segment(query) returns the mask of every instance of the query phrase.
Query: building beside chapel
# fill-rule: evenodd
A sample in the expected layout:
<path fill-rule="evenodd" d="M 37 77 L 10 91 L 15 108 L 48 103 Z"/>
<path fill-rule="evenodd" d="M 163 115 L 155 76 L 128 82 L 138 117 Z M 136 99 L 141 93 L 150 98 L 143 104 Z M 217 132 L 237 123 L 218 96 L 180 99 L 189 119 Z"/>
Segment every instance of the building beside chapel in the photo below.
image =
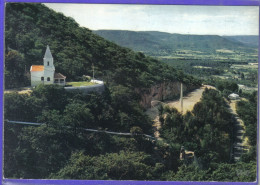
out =
<path fill-rule="evenodd" d="M 48 45 L 43 59 L 43 65 L 32 65 L 30 69 L 31 79 L 31 86 L 35 86 L 41 84 L 54 84 L 63 85 L 63 87 L 66 83 L 66 77 L 60 73 L 56 73 L 55 70 L 53 58 L 50 49 Z"/>
<path fill-rule="evenodd" d="M 239 95 L 234 93 L 231 94 L 227 97 L 232 100 L 236 100 L 239 99 Z"/>

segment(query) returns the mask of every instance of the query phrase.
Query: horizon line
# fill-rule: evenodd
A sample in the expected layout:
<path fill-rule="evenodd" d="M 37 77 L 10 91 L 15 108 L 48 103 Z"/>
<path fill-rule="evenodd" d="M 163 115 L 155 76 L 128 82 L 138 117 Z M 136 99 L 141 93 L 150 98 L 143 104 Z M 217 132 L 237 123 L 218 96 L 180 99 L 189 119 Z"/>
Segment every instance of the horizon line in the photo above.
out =
<path fill-rule="evenodd" d="M 89 29 L 88 27 L 89 30 L 94 31 L 122 31 L 137 32 L 158 32 L 172 34 L 187 35 L 199 35 L 203 36 L 201 35 L 208 36 L 259 36 L 259 34 L 247 34 L 249 35 L 245 34 L 232 35 L 228 34 L 226 35 L 218 34 L 206 34 L 190 33 L 181 33 L 171 32 L 173 33 L 165 31 L 153 30 L 135 30 L 119 29 Z"/>

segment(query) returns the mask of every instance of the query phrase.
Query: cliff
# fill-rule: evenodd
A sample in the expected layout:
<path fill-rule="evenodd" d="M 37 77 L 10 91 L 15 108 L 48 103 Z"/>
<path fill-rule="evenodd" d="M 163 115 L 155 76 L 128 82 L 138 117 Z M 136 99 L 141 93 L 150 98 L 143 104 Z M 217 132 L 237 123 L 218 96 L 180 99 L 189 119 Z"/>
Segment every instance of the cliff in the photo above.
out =
<path fill-rule="evenodd" d="M 163 83 L 157 84 L 149 88 L 145 88 L 139 89 L 136 90 L 139 95 L 141 96 L 141 100 L 140 103 L 142 106 L 142 107 L 146 109 L 151 107 L 151 101 L 157 100 L 160 101 L 162 101 L 177 98 L 179 98 L 180 93 L 181 83 L 179 82 L 165 82 Z M 200 86 L 190 86 L 192 85 L 186 86 L 184 83 L 183 85 L 183 92 L 184 94 L 189 92 L 199 87 Z"/>

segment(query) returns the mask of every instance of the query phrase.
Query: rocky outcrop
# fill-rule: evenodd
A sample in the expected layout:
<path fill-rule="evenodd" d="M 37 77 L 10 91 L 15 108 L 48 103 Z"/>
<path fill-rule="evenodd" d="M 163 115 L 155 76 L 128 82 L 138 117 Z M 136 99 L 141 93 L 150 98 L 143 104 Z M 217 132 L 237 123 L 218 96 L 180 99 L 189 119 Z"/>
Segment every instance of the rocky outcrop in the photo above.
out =
<path fill-rule="evenodd" d="M 136 90 L 139 95 L 141 96 L 141 100 L 140 103 L 142 107 L 146 109 L 151 107 L 151 102 L 155 100 L 162 101 L 171 99 L 178 98 L 180 94 L 181 83 L 179 82 L 164 82 L 153 86 L 149 88 L 144 88 L 138 89 Z M 198 86 L 194 86 L 183 84 L 183 90 L 184 94 L 198 88 Z"/>

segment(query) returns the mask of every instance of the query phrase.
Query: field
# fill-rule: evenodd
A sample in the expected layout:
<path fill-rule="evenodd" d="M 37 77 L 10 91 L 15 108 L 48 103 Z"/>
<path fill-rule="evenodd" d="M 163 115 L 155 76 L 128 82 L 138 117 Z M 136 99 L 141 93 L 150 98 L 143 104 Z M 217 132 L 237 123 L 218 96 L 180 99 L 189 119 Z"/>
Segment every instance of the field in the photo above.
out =
<path fill-rule="evenodd" d="M 244 61 L 251 62 L 257 62 L 257 49 L 256 51 L 252 50 L 250 52 L 244 51 L 234 50 L 220 49 L 209 51 L 198 51 L 194 50 L 177 50 L 172 52 L 171 55 L 162 55 L 164 56 L 158 55 L 153 55 L 153 56 L 163 60 L 164 59 L 178 59 L 183 60 L 187 59 L 192 60 L 190 59 L 201 60 L 206 60 L 204 59 L 211 60 L 221 60 L 224 62 L 230 62 L 234 61 L 239 62 L 246 62 Z"/>
<path fill-rule="evenodd" d="M 161 61 L 175 67 L 176 68 L 181 70 L 185 73 L 190 74 L 200 79 L 205 83 L 208 83 L 212 81 L 212 79 L 226 80 L 231 81 L 244 86 L 243 90 L 250 91 L 255 90 L 258 86 L 258 63 L 253 63 L 256 59 L 252 56 L 243 56 L 236 54 L 238 55 L 230 58 L 225 55 L 227 57 L 219 58 L 215 58 L 214 55 L 209 55 L 202 59 L 198 59 L 199 56 L 194 57 L 193 59 L 189 59 L 188 57 L 180 59 L 181 58 L 176 58 L 171 56 L 167 57 L 163 57 L 157 56 Z M 244 60 L 240 60 L 241 57 Z"/>

